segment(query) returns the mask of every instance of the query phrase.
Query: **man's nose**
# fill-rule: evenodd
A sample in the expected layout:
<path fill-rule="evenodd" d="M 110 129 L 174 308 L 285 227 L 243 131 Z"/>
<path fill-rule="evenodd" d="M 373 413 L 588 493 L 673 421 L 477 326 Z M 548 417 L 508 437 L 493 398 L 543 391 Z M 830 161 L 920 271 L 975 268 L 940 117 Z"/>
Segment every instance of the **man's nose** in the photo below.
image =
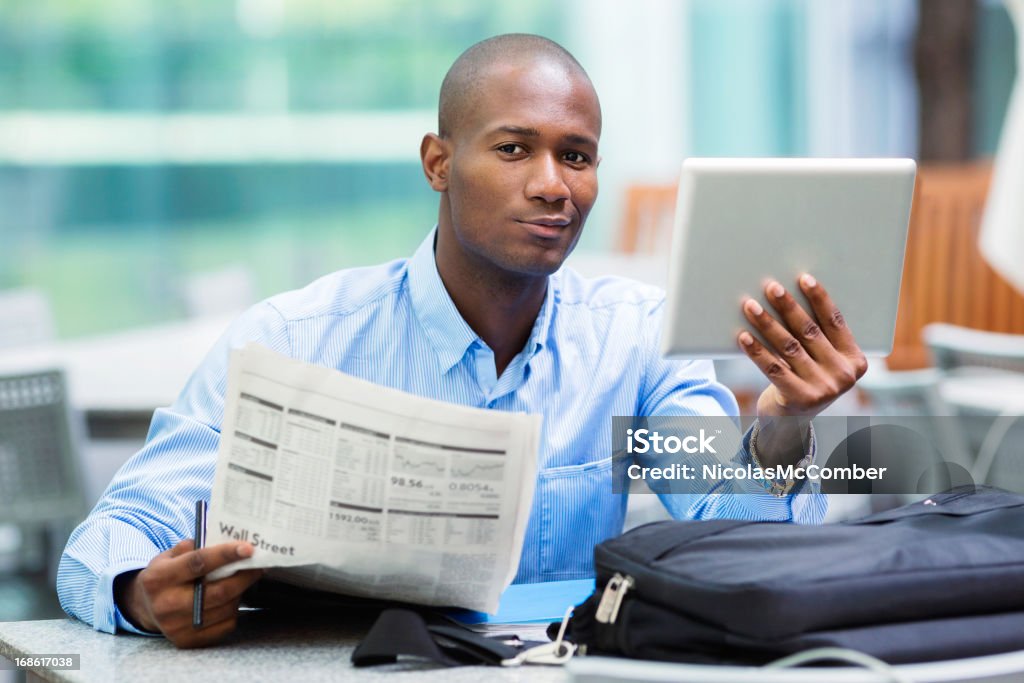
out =
<path fill-rule="evenodd" d="M 548 203 L 553 203 L 569 199 L 571 196 L 571 192 L 562 175 L 563 169 L 556 159 L 546 155 L 537 159 L 532 170 L 526 189 L 528 197 L 532 199 L 540 199 Z"/>

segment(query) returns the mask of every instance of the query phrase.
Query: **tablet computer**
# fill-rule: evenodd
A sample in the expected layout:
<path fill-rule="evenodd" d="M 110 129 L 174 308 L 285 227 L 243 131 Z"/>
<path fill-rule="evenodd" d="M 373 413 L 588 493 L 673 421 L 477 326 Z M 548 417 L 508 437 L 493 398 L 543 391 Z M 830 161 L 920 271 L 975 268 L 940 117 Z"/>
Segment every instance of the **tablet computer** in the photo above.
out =
<path fill-rule="evenodd" d="M 912 159 L 688 159 L 683 163 L 673 232 L 662 351 L 667 358 L 726 358 L 744 355 L 735 340 L 741 328 L 756 332 L 741 312 L 742 300 L 753 297 L 778 318 L 762 290 L 769 279 L 779 280 L 812 315 L 813 311 L 796 284 L 800 275 L 809 271 L 827 289 L 866 355 L 883 356 L 891 352 L 916 169 Z"/>

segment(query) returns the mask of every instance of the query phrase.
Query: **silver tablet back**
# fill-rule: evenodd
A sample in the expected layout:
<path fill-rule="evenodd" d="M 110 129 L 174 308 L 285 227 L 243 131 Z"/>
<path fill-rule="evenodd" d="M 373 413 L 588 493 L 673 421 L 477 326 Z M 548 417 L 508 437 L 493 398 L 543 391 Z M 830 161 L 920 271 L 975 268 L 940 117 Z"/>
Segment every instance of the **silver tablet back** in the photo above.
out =
<path fill-rule="evenodd" d="M 891 351 L 916 170 L 915 161 L 907 159 L 688 159 L 683 163 L 672 248 L 662 350 L 665 356 L 681 358 L 724 358 L 742 355 L 735 338 L 741 328 L 752 329 L 741 312 L 741 301 L 751 295 L 773 313 L 763 294 L 764 282 L 776 278 L 811 312 L 796 283 L 801 273 L 810 272 L 826 288 L 842 312 L 862 349 L 869 355 L 887 355 Z"/>

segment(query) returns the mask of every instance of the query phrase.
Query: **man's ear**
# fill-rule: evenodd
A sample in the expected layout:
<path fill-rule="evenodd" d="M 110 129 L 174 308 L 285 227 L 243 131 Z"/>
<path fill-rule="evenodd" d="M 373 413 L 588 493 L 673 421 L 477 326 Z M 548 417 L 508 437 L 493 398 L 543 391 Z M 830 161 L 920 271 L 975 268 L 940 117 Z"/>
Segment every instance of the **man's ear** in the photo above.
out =
<path fill-rule="evenodd" d="M 438 192 L 447 191 L 450 165 L 451 151 L 450 142 L 433 133 L 427 133 L 422 140 L 420 151 L 422 168 L 432 189 Z"/>

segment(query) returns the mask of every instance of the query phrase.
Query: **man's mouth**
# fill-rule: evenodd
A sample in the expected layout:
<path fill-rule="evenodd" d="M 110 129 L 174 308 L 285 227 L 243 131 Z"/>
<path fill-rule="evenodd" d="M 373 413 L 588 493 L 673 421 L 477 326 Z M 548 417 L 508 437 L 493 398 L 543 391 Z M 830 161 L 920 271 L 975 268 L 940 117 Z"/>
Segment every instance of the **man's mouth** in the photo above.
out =
<path fill-rule="evenodd" d="M 564 227 L 569 225 L 572 221 L 571 217 L 567 216 L 557 215 L 555 216 L 545 216 L 527 219 L 522 219 L 521 222 L 550 227 Z"/>
<path fill-rule="evenodd" d="M 548 216 L 534 217 L 526 219 L 518 219 L 517 222 L 524 225 L 532 235 L 545 239 L 556 239 L 562 237 L 566 228 L 572 224 L 572 218 L 568 216 L 556 215 L 558 216 Z"/>

